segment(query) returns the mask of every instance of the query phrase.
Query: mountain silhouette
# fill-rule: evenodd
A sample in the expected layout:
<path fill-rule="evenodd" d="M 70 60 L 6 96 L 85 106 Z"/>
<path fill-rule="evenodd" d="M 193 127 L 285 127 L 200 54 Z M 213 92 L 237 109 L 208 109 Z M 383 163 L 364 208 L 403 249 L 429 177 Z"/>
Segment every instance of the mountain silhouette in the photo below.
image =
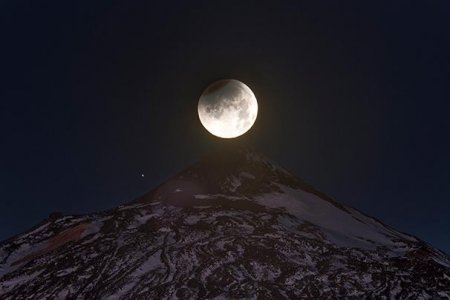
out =
<path fill-rule="evenodd" d="M 450 299 L 450 257 L 415 237 L 398 231 L 355 209 L 339 203 L 256 152 L 241 148 L 217 151 L 208 155 L 141 197 L 111 210 L 83 215 L 64 216 L 57 212 L 30 230 L 0 243 L 0 299 L 221 299 L 225 298 L 294 299 L 305 298 L 388 299 Z"/>

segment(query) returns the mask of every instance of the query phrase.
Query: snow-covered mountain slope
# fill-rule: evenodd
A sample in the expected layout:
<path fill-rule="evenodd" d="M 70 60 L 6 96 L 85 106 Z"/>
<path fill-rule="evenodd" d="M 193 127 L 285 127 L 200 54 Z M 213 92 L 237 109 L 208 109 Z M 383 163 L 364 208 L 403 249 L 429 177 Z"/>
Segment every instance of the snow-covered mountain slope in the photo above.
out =
<path fill-rule="evenodd" d="M 399 232 L 356 210 L 338 203 L 259 155 L 246 150 L 234 150 L 213 154 L 193 165 L 139 199 L 109 211 L 81 216 L 53 216 L 29 231 L 0 243 L 0 299 L 80 299 L 251 298 L 271 299 L 276 298 L 355 298 L 450 299 L 450 259 L 447 255 L 412 236 Z"/>

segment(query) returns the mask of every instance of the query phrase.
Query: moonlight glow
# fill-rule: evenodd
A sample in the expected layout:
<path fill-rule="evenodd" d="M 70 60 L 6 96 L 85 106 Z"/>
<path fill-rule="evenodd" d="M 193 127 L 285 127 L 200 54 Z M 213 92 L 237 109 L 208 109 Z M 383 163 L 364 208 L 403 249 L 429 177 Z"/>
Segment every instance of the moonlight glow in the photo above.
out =
<path fill-rule="evenodd" d="M 258 111 L 258 104 L 255 96 L 249 87 L 240 81 L 229 79 L 218 81 L 212 84 L 204 91 L 199 100 L 198 107 L 198 112 L 200 120 L 204 127 L 213 135 L 223 138 L 235 138 L 247 132 L 253 125 L 256 119 Z"/>

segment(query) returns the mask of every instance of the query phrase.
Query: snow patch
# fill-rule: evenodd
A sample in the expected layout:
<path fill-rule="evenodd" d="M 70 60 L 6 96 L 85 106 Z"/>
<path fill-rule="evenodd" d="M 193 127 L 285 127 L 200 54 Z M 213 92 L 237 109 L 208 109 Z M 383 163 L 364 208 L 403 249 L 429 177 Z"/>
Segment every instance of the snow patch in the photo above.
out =
<path fill-rule="evenodd" d="M 230 184 L 231 186 L 230 190 L 231 192 L 235 192 L 239 187 L 240 185 L 241 187 L 241 181 L 240 179 L 236 177 L 233 177 L 229 179 Z"/>
<path fill-rule="evenodd" d="M 197 194 L 193 196 L 195 197 L 193 198 L 198 199 L 211 199 L 226 198 L 232 200 L 239 200 L 243 199 L 243 197 L 226 195 L 222 194 Z"/>
<path fill-rule="evenodd" d="M 200 216 L 191 215 L 189 216 L 188 217 L 184 219 L 184 223 L 189 224 L 187 225 L 191 225 L 195 224 L 201 219 Z"/>
<path fill-rule="evenodd" d="M 302 190 L 279 185 L 282 193 L 273 193 L 262 196 L 255 199 L 257 203 L 274 208 L 285 208 L 287 213 L 294 216 L 300 220 L 305 220 L 321 228 L 326 235 L 327 239 L 342 247 L 358 247 L 370 249 L 374 249 L 376 244 L 391 247 L 397 246 L 393 239 L 399 237 L 396 233 L 355 210 L 349 210 L 350 213 L 337 207 L 331 203 L 314 194 L 306 192 Z"/>
<path fill-rule="evenodd" d="M 247 172 L 241 172 L 240 177 L 251 179 L 252 179 L 252 180 L 256 178 L 255 176 Z"/>

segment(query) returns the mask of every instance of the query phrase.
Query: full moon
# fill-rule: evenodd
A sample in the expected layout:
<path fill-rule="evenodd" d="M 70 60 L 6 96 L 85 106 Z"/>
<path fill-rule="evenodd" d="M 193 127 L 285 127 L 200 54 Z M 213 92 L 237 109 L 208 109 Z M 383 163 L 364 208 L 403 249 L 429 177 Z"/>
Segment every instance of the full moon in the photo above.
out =
<path fill-rule="evenodd" d="M 235 138 L 247 132 L 253 125 L 256 119 L 258 111 L 258 104 L 255 95 L 248 86 L 238 80 L 230 79 L 226 79 L 217 81 L 208 86 L 199 99 L 198 108 L 198 115 L 203 126 L 213 135 L 223 138 Z"/>

